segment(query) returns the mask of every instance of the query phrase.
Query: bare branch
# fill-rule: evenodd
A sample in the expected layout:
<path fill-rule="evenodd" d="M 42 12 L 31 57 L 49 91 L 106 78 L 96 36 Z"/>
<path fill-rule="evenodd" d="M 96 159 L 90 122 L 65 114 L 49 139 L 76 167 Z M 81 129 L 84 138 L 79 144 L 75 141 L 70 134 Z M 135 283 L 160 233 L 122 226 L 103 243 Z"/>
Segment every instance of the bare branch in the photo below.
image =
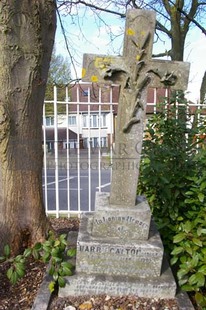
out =
<path fill-rule="evenodd" d="M 154 58 L 164 57 L 167 56 L 167 57 L 171 57 L 171 50 L 167 51 L 166 51 L 162 53 L 154 54 L 151 56 Z"/>
<path fill-rule="evenodd" d="M 77 1 L 57 1 L 57 3 L 59 3 L 61 7 L 65 5 L 65 7 L 68 3 L 71 7 L 71 5 L 76 5 L 81 4 L 87 7 L 89 7 L 96 10 L 101 11 L 112 14 L 120 16 L 121 18 L 125 18 L 126 16 L 126 14 L 120 13 L 116 11 L 110 10 L 106 8 L 103 8 L 99 6 L 97 6 L 93 4 L 91 4 L 81 0 Z"/>
<path fill-rule="evenodd" d="M 75 74 L 75 75 L 77 79 L 77 73 L 76 68 L 74 63 L 73 58 L 70 51 L 67 39 L 65 32 L 65 31 L 61 18 L 59 11 L 57 9 L 57 13 L 59 20 L 60 24 L 62 33 L 65 41 L 66 48 L 70 57 L 71 61 Z"/>
<path fill-rule="evenodd" d="M 165 33 L 166 34 L 171 38 L 171 32 L 164 26 L 158 21 L 156 21 L 156 29 Z"/>
<path fill-rule="evenodd" d="M 170 8 L 169 1 L 167 0 L 163 0 L 163 3 L 166 10 L 169 15 L 170 15 L 171 11 L 171 6 Z"/>
<path fill-rule="evenodd" d="M 132 7 L 136 9 L 140 9 L 140 5 L 139 7 L 136 3 L 136 0 L 128 0 L 126 3 L 126 7 L 130 4 L 132 4 Z"/>
<path fill-rule="evenodd" d="M 178 11 L 185 16 L 188 20 L 189 21 L 193 23 L 206 35 L 206 29 L 203 27 L 194 19 L 188 14 L 183 10 L 179 8 L 177 8 Z M 173 4 L 174 5 L 175 5 L 173 1 L 171 0 L 168 1 Z M 196 14 L 193 14 L 193 18 L 194 16 Z M 205 3 L 200 3 L 203 4 Z"/>
<path fill-rule="evenodd" d="M 206 2 L 202 2 L 198 4 L 198 6 L 205 5 L 206 5 Z"/>

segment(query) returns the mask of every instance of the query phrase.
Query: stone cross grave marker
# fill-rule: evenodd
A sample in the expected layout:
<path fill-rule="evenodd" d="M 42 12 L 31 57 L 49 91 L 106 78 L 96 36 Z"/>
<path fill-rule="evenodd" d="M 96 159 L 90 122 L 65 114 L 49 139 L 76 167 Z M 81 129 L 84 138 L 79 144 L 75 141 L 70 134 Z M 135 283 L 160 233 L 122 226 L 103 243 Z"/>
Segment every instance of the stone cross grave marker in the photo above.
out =
<path fill-rule="evenodd" d="M 82 75 L 84 81 L 91 81 L 97 83 L 105 83 L 110 82 L 120 85 L 120 92 L 115 140 L 115 149 L 113 161 L 112 177 L 110 199 L 110 204 L 115 207 L 122 206 L 126 208 L 134 207 L 136 200 L 136 194 L 142 145 L 147 98 L 147 87 L 171 87 L 178 90 L 186 90 L 189 73 L 189 63 L 159 60 L 151 60 L 152 53 L 153 39 L 155 27 L 155 13 L 151 11 L 137 10 L 129 10 L 127 14 L 124 41 L 123 56 L 111 56 L 88 54 L 84 55 Z"/>
<path fill-rule="evenodd" d="M 136 295 L 143 297 L 174 298 L 176 291 L 176 284 L 169 267 L 165 264 L 163 246 L 158 232 L 151 218 L 151 212 L 147 201 L 136 196 L 136 191 L 146 109 L 147 86 L 170 86 L 177 89 L 185 89 L 187 84 L 189 65 L 180 62 L 160 61 L 151 60 L 152 47 L 155 24 L 155 14 L 149 11 L 137 10 L 131 10 L 127 13 L 123 56 L 119 57 L 92 55 L 84 55 L 84 68 L 85 80 L 101 83 L 107 81 L 120 84 L 120 93 L 115 143 L 115 152 L 112 177 L 111 193 L 96 193 L 95 212 L 82 213 L 77 242 L 76 274 L 68 279 L 66 287 L 59 290 L 59 297 L 71 295 L 97 295 L 101 294 L 118 295 Z"/>

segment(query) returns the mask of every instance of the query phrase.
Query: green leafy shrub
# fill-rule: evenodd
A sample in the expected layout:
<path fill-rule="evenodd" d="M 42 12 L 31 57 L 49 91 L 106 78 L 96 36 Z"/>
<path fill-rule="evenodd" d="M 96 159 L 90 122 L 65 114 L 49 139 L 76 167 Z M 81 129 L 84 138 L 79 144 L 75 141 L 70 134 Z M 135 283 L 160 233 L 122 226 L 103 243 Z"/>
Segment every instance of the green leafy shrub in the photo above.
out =
<path fill-rule="evenodd" d="M 191 178 L 192 184 L 189 190 L 185 194 L 187 197 L 184 202 L 187 210 L 178 227 L 178 231 L 173 240 L 174 244 L 174 248 L 170 255 L 172 255 L 171 264 L 176 264 L 178 267 L 177 275 L 179 283 L 183 290 L 188 291 L 195 291 L 195 299 L 199 305 L 206 307 L 206 298 L 205 294 L 206 288 L 206 170 L 201 169 L 200 171 L 197 171 L 197 175 Z"/>
<path fill-rule="evenodd" d="M 65 287 L 65 276 L 69 276 L 73 275 L 74 265 L 68 260 L 76 255 L 76 249 L 68 249 L 66 252 L 67 245 L 66 234 L 63 234 L 56 238 L 51 231 L 48 238 L 45 242 L 41 243 L 40 242 L 35 244 L 34 247 L 25 249 L 22 255 L 19 255 L 15 257 L 10 257 L 10 249 L 7 244 L 4 248 L 4 256 L 0 257 L 0 262 L 7 261 L 10 266 L 7 272 L 7 276 L 11 283 L 14 284 L 25 275 L 25 267 L 26 259 L 32 255 L 35 260 L 40 260 L 44 262 L 49 264 L 48 272 L 53 278 L 49 285 L 50 292 L 54 291 L 56 284 L 61 287 Z"/>
<path fill-rule="evenodd" d="M 154 218 L 161 235 L 165 249 L 171 257 L 171 263 L 177 271 L 177 277 L 180 285 L 183 290 L 193 292 L 197 303 L 202 309 L 206 309 L 206 298 L 205 294 L 206 290 L 206 169 L 205 134 L 205 123 L 204 119 L 194 117 L 193 123 L 188 113 L 187 104 L 183 103 L 182 108 L 170 106 L 169 111 L 164 103 L 159 110 L 159 113 L 150 119 L 146 131 L 147 138 L 144 142 L 142 159 L 138 189 L 138 194 L 142 194 L 146 195 L 151 207 Z"/>
<path fill-rule="evenodd" d="M 10 257 L 11 253 L 10 248 L 7 244 L 4 248 L 4 256 L 1 256 L 0 258 L 0 262 L 2 262 L 6 261 L 9 263 L 10 267 L 7 271 L 7 276 L 11 283 L 14 284 L 21 278 L 25 275 L 25 265 L 27 254 L 19 255 L 15 257 Z"/>
<path fill-rule="evenodd" d="M 185 192 L 189 190 L 192 181 L 188 177 L 193 177 L 195 168 L 194 155 L 194 147 L 191 142 L 192 138 L 195 134 L 194 128 L 188 129 L 185 124 L 191 122 L 190 115 L 185 114 L 186 108 L 186 102 L 178 110 L 178 118 L 175 106 L 169 106 L 169 117 L 165 117 L 168 115 L 168 107 L 164 104 L 159 108 L 159 112 L 150 119 L 146 131 L 146 135 L 150 137 L 144 141 L 142 159 L 138 189 L 138 194 L 145 194 L 152 208 L 152 212 L 159 230 L 162 236 L 166 250 L 171 251 L 173 246 L 173 237 L 176 231 L 176 226 L 178 219 L 184 214 L 185 208 L 184 200 L 185 198 Z"/>

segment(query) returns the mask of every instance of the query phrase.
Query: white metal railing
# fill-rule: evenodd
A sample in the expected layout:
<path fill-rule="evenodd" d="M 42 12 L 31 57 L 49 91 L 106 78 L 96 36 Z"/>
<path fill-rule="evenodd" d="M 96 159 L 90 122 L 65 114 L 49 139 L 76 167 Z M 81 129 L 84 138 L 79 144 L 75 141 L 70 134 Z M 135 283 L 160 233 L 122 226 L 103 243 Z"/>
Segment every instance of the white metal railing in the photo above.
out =
<path fill-rule="evenodd" d="M 95 191 L 110 191 L 110 186 L 113 144 L 114 140 L 114 127 L 116 114 L 115 107 L 118 103 L 113 100 L 115 93 L 119 91 L 114 85 L 107 89 L 107 98 L 105 102 L 104 92 L 101 88 L 95 89 L 97 96 L 93 97 L 94 87 L 91 83 L 82 83 L 65 87 L 65 100 L 58 100 L 58 89 L 54 85 L 53 100 L 46 101 L 43 110 L 43 139 L 44 159 L 43 182 L 45 209 L 47 214 L 54 214 L 57 218 L 62 214 L 69 216 L 86 211 L 90 212 L 94 210 Z M 154 88 L 153 101 L 146 105 L 153 108 L 152 114 L 157 112 L 157 90 Z M 94 114 L 98 117 L 97 122 L 98 126 L 90 127 L 90 121 Z M 206 109 L 206 105 L 192 104 L 193 109 L 198 110 Z M 85 114 L 88 118 L 87 127 L 83 127 L 83 117 Z M 53 114 L 47 112 L 46 105 L 53 106 Z M 102 126 L 101 122 L 103 113 L 106 118 L 106 125 Z M 74 124 L 69 125 L 69 117 L 73 116 Z M 65 107 L 63 115 L 59 113 L 59 107 Z M 91 141 L 95 145 L 94 140 L 98 143 L 98 147 L 93 147 Z M 48 116 L 52 120 L 49 125 L 47 121 Z M 87 97 L 81 95 L 83 91 L 86 93 Z M 102 145 L 103 137 L 106 145 Z M 198 118 L 201 113 L 199 111 Z"/>
<path fill-rule="evenodd" d="M 103 189 L 109 191 L 111 165 L 113 136 L 114 107 L 118 103 L 113 101 L 113 87 L 107 90 L 107 101 L 102 102 L 102 97 L 103 89 L 97 88 L 98 94 L 97 98 L 92 98 L 93 86 L 91 83 L 85 83 L 65 87 L 65 102 L 58 99 L 58 88 L 54 86 L 53 100 L 49 100 L 45 101 L 43 112 L 43 138 L 44 160 L 43 183 L 45 209 L 47 214 L 54 214 L 57 218 L 62 214 L 69 216 L 73 214 L 79 214 L 84 211 L 94 211 L 94 205 L 95 193 L 98 189 L 99 193 Z M 95 114 L 99 120 L 97 122 L 98 126 L 90 128 L 90 119 Z M 69 125 L 68 120 L 72 114 L 76 120 L 76 125 Z M 88 125 L 85 129 L 83 126 L 83 115 L 88 115 Z M 103 113 L 106 115 L 106 125 L 102 126 L 101 121 Z M 46 105 L 53 106 L 53 114 L 47 112 Z M 64 114 L 59 115 L 59 106 L 66 108 Z M 93 148 L 90 141 L 96 139 L 98 146 Z M 86 95 L 88 94 L 87 98 L 81 96 L 83 84 Z M 107 145 L 103 146 L 102 137 Z M 83 142 L 84 138 L 86 142 L 83 149 Z M 71 132 L 73 135 L 72 139 L 70 136 Z M 47 117 L 51 122 L 46 121 Z M 49 131 L 51 136 L 48 138 Z"/>

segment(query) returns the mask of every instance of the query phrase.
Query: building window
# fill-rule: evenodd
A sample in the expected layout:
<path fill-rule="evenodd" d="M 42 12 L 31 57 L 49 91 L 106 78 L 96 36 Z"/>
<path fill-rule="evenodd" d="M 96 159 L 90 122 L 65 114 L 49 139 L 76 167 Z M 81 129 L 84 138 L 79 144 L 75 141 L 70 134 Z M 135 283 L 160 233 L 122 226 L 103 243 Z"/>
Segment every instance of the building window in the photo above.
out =
<path fill-rule="evenodd" d="M 83 140 L 83 144 L 84 148 L 88 148 L 89 147 L 89 143 L 91 148 L 106 147 L 108 146 L 107 139 L 107 137 L 101 137 L 100 140 L 101 144 L 99 144 L 99 138 L 97 137 L 92 137 L 92 139 L 91 137 L 89 141 L 89 138 L 84 138 Z"/>
<path fill-rule="evenodd" d="M 95 148 L 99 147 L 98 139 L 99 140 L 96 136 L 95 138 L 94 136 L 92 146 Z"/>
<path fill-rule="evenodd" d="M 90 116 L 88 115 L 83 115 L 83 127 L 98 128 L 99 128 L 99 114 L 91 114 Z M 101 119 L 100 123 L 100 127 L 106 127 L 106 114 L 104 113 L 105 114 L 101 114 L 100 119 Z"/>
<path fill-rule="evenodd" d="M 90 127 L 93 128 L 97 128 L 99 124 L 98 123 L 98 116 L 96 115 L 90 115 Z"/>
<path fill-rule="evenodd" d="M 68 119 L 68 123 L 71 127 L 72 126 L 76 125 L 76 116 L 69 116 Z"/>
<path fill-rule="evenodd" d="M 106 127 L 106 114 L 105 113 L 101 115 L 101 127 Z"/>
<path fill-rule="evenodd" d="M 82 93 L 84 97 L 88 97 L 88 90 L 83 90 Z"/>
<path fill-rule="evenodd" d="M 83 115 L 83 127 L 88 127 L 87 121 L 88 119 L 88 115 Z"/>
<path fill-rule="evenodd" d="M 101 147 L 107 147 L 107 137 L 101 137 Z"/>
<path fill-rule="evenodd" d="M 54 117 L 46 117 L 46 126 L 53 126 L 54 124 Z"/>

